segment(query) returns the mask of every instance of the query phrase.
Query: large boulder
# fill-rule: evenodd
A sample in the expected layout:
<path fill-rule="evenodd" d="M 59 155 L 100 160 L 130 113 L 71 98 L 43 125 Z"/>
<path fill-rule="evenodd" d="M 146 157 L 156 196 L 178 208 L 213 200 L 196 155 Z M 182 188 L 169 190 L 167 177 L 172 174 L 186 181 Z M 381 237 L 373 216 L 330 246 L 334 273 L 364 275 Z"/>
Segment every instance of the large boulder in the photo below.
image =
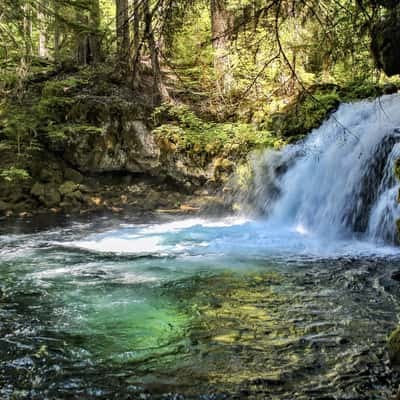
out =
<path fill-rule="evenodd" d="M 159 149 L 152 134 L 143 121 L 145 117 L 140 113 L 140 107 L 131 102 L 124 101 L 119 98 L 109 98 L 85 97 L 78 102 L 71 114 L 75 120 L 85 122 L 80 125 L 78 124 L 69 132 L 64 150 L 64 157 L 69 163 L 82 172 L 95 173 L 113 172 L 148 173 L 156 170 L 159 166 Z"/>

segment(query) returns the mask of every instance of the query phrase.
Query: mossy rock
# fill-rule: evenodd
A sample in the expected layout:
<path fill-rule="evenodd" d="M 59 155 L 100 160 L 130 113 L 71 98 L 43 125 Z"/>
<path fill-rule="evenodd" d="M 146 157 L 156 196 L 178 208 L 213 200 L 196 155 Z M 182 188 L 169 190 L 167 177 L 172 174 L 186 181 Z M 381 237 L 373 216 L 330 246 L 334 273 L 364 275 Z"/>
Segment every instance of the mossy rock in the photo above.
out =
<path fill-rule="evenodd" d="M 337 88 L 328 88 L 313 90 L 308 93 L 301 94 L 294 102 L 290 104 L 281 112 L 272 115 L 268 125 L 268 129 L 274 132 L 278 135 L 285 138 L 294 137 L 300 137 L 314 129 L 319 127 L 322 123 L 340 104 L 340 97 L 337 92 Z"/>
<path fill-rule="evenodd" d="M 392 364 L 395 365 L 400 365 L 400 326 L 399 326 L 392 332 L 388 340 L 388 348 L 389 358 Z"/>
<path fill-rule="evenodd" d="M 5 212 L 12 209 L 12 204 L 5 202 L 1 200 L 0 201 L 0 213 L 3 212 Z"/>
<path fill-rule="evenodd" d="M 64 201 L 79 202 L 84 202 L 84 198 L 82 192 L 78 190 L 75 190 L 77 191 L 70 192 L 64 195 Z"/>
<path fill-rule="evenodd" d="M 78 184 L 82 183 L 83 179 L 83 178 L 82 174 L 78 171 L 74 169 L 70 168 L 66 168 L 64 171 L 64 178 L 66 181 L 70 181 L 74 182 Z"/>
<path fill-rule="evenodd" d="M 61 195 L 66 196 L 70 195 L 74 192 L 78 190 L 79 186 L 79 185 L 71 181 L 67 181 L 58 187 L 60 188 L 58 189 L 61 194 Z"/>
<path fill-rule="evenodd" d="M 61 196 L 59 191 L 57 189 L 52 183 L 44 184 L 37 182 L 33 185 L 31 190 L 31 194 L 39 200 L 44 206 L 49 207 L 53 207 L 59 204 L 61 200 Z"/>
<path fill-rule="evenodd" d="M 40 180 L 43 182 L 50 183 L 48 182 L 60 183 L 63 181 L 62 172 L 60 169 L 47 168 L 43 168 L 40 172 Z"/>

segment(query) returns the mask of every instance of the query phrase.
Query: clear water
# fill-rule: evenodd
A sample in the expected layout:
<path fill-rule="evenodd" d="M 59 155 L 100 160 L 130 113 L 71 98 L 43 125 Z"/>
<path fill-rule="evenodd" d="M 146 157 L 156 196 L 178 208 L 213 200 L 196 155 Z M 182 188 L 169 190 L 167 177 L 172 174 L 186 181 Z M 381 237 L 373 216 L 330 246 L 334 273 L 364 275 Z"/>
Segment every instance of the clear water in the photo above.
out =
<path fill-rule="evenodd" d="M 198 398 L 204 399 L 235 398 L 308 399 L 387 399 L 395 391 L 398 375 L 390 368 L 385 348 L 386 337 L 398 321 L 400 298 L 399 284 L 389 277 L 400 268 L 398 248 L 354 240 L 334 241 L 318 238 L 298 226 L 281 230 L 267 222 L 232 218 L 214 221 L 194 219 L 141 224 L 107 219 L 75 224 L 61 228 L 26 232 L 26 227 L 10 235 L 8 226 L 0 240 L 0 397 L 6 399 L 45 399 Z"/>
<path fill-rule="evenodd" d="M 400 249 L 392 245 L 397 239 L 395 222 L 400 216 L 396 197 L 399 187 L 393 169 L 399 155 L 400 97 L 392 94 L 377 101 L 345 105 L 319 129 L 310 134 L 306 141 L 276 153 L 266 152 L 256 163 L 254 206 L 264 211 L 265 219 L 228 218 L 220 220 L 192 219 L 151 222 L 102 219 L 44 229 L 33 222 L 24 225 L 0 226 L 0 399 L 243 399 L 332 399 L 377 400 L 390 399 L 397 389 L 400 375 L 390 367 L 386 350 L 386 338 L 399 321 L 400 284 L 391 278 L 394 272 L 400 271 Z"/>

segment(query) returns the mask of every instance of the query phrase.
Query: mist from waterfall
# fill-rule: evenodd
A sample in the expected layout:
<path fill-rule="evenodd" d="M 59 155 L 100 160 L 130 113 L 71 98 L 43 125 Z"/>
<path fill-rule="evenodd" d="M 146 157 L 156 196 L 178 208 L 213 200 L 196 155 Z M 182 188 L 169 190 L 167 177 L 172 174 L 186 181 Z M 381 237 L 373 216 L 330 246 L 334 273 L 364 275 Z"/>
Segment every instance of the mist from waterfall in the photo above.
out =
<path fill-rule="evenodd" d="M 255 206 L 268 216 L 268 222 L 276 226 L 291 226 L 305 232 L 312 232 L 327 238 L 344 238 L 356 235 L 365 235 L 375 241 L 395 242 L 397 236 L 395 223 L 400 214 L 397 198 L 399 186 L 394 174 L 395 162 L 400 156 L 400 96 L 396 94 L 381 97 L 372 101 L 364 101 L 341 105 L 337 111 L 318 129 L 309 134 L 305 141 L 285 148 L 280 152 L 266 151 L 256 164 L 255 173 Z"/>

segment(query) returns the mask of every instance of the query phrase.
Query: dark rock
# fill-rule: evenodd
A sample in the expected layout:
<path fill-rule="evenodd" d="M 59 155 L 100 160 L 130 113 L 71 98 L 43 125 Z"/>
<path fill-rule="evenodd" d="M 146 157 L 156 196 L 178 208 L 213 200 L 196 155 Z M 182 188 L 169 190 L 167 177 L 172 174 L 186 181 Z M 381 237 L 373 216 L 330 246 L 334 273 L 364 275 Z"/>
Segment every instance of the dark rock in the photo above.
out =
<path fill-rule="evenodd" d="M 67 181 L 71 181 L 79 184 L 83 182 L 83 177 L 81 173 L 71 168 L 66 168 L 64 171 L 64 179 Z"/>
<path fill-rule="evenodd" d="M 4 212 L 11 209 L 12 207 L 12 205 L 6 202 L 0 200 L 0 212 Z"/>
<path fill-rule="evenodd" d="M 55 206 L 59 204 L 61 200 L 61 196 L 60 193 L 55 186 L 51 183 L 44 184 L 37 182 L 33 185 L 31 191 L 31 195 L 35 197 L 45 206 L 50 208 Z"/>
<path fill-rule="evenodd" d="M 42 182 L 48 183 L 52 182 L 57 183 L 61 183 L 63 179 L 61 169 L 57 168 L 53 168 L 50 166 L 45 166 L 40 172 L 40 173 L 39 177 Z"/>
<path fill-rule="evenodd" d="M 392 94 L 397 93 L 398 89 L 396 85 L 391 83 L 388 83 L 384 85 L 382 89 L 383 94 Z"/>
<path fill-rule="evenodd" d="M 400 271 L 396 271 L 392 273 L 391 278 L 392 279 L 396 281 L 400 281 Z"/>
<path fill-rule="evenodd" d="M 371 48 L 377 66 L 385 72 L 389 77 L 400 73 L 400 20 L 399 16 L 400 12 L 399 6 L 392 8 L 383 19 L 376 23 L 372 30 L 372 37 Z"/>

